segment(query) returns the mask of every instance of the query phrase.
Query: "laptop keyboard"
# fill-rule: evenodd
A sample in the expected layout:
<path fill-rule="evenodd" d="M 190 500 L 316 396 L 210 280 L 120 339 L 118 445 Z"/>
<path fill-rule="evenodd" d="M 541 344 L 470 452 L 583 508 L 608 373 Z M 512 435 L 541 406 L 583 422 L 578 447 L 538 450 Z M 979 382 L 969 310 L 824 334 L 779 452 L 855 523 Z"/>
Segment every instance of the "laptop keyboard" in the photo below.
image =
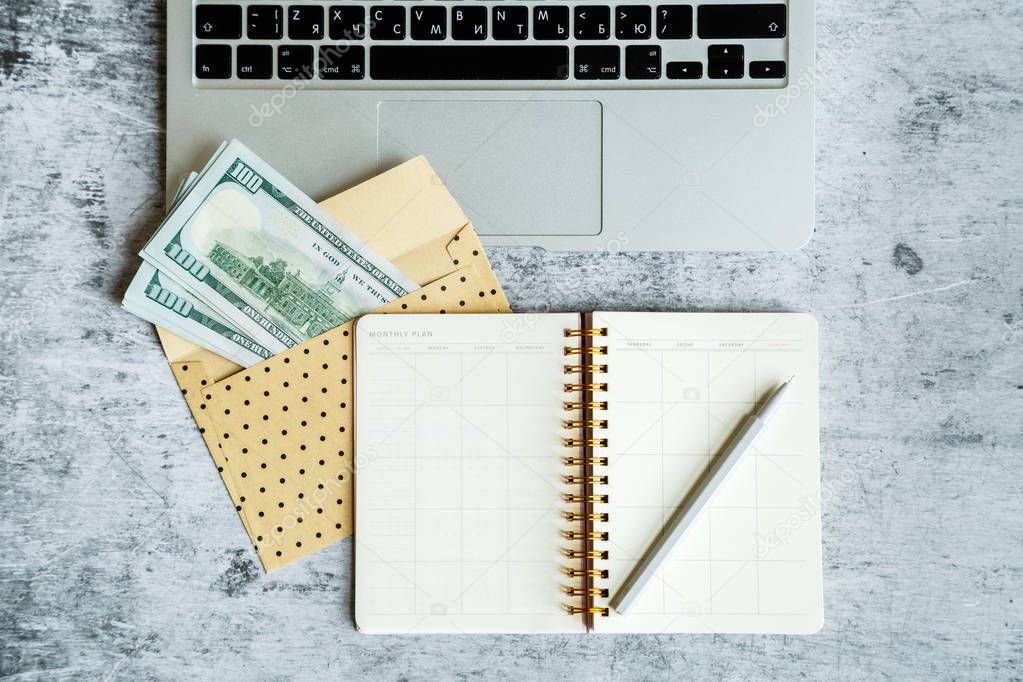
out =
<path fill-rule="evenodd" d="M 783 87 L 787 84 L 787 8 L 786 3 L 754 4 L 730 2 L 718 4 L 592 4 L 586 1 L 557 3 L 514 0 L 445 0 L 366 2 L 348 1 L 341 3 L 193 3 L 193 81 L 198 87 L 281 88 L 281 81 L 301 81 L 303 87 L 334 89 L 439 88 L 531 88 L 540 89 L 644 88 L 649 89 Z"/>

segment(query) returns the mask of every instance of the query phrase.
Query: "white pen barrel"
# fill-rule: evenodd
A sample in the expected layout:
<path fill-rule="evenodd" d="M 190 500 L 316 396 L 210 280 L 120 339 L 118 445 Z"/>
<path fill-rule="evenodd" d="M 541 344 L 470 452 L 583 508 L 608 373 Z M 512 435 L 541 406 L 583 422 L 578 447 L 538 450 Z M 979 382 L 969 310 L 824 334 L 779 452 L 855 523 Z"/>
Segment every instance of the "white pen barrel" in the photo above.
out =
<path fill-rule="evenodd" d="M 749 415 L 735 434 L 725 454 L 716 458 L 683 503 L 673 514 L 655 543 L 633 571 L 611 601 L 611 606 L 619 613 L 626 614 L 636 602 L 650 583 L 653 576 L 673 551 L 684 534 L 695 521 L 734 469 L 745 451 L 751 447 L 767 423 L 756 415 Z"/>

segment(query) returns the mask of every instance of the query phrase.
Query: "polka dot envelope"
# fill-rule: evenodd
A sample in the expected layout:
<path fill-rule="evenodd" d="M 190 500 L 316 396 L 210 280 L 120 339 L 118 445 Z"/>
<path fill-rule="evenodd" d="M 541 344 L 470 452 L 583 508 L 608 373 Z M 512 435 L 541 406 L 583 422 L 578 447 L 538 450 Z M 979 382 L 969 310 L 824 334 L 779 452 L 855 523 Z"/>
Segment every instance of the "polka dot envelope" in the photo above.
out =
<path fill-rule="evenodd" d="M 353 320 L 245 370 L 162 329 L 158 330 L 173 372 L 228 491 L 265 569 L 270 572 L 350 535 L 353 526 L 352 479 L 354 464 L 352 423 Z M 508 313 L 511 309 L 471 224 L 423 157 L 419 157 L 321 203 L 326 210 L 423 287 L 377 310 L 389 313 Z"/>

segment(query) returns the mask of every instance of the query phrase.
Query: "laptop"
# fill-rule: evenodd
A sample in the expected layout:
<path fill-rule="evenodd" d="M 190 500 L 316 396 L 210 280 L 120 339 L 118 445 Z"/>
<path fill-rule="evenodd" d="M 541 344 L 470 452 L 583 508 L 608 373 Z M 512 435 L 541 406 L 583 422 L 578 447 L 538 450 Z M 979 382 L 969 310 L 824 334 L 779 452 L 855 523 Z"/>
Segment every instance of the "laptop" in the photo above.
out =
<path fill-rule="evenodd" d="M 223 139 L 239 138 L 312 197 L 326 197 L 423 153 L 467 213 L 487 245 L 539 246 L 551 250 L 667 251 L 690 250 L 787 250 L 800 248 L 812 234 L 814 215 L 814 6 L 807 0 L 751 4 L 737 1 L 608 4 L 587 0 L 396 0 L 320 2 L 208 2 L 169 0 L 167 11 L 167 189 L 172 192 L 186 172 L 200 167 Z"/>

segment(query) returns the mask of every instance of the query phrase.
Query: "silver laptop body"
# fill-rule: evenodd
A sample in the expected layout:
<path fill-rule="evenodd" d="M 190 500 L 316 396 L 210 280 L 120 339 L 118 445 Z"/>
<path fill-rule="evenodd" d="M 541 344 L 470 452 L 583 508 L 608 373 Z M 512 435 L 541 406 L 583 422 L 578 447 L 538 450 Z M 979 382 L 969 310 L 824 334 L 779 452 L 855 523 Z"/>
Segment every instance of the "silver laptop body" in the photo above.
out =
<path fill-rule="evenodd" d="M 188 170 L 199 169 L 223 139 L 238 138 L 314 198 L 324 198 L 419 154 L 425 154 L 489 245 L 539 246 L 552 250 L 784 250 L 800 248 L 812 234 L 814 215 L 814 6 L 805 0 L 760 4 L 738 2 L 647 4 L 465 0 L 211 3 L 169 0 L 167 14 L 167 189 L 171 193 Z"/>

